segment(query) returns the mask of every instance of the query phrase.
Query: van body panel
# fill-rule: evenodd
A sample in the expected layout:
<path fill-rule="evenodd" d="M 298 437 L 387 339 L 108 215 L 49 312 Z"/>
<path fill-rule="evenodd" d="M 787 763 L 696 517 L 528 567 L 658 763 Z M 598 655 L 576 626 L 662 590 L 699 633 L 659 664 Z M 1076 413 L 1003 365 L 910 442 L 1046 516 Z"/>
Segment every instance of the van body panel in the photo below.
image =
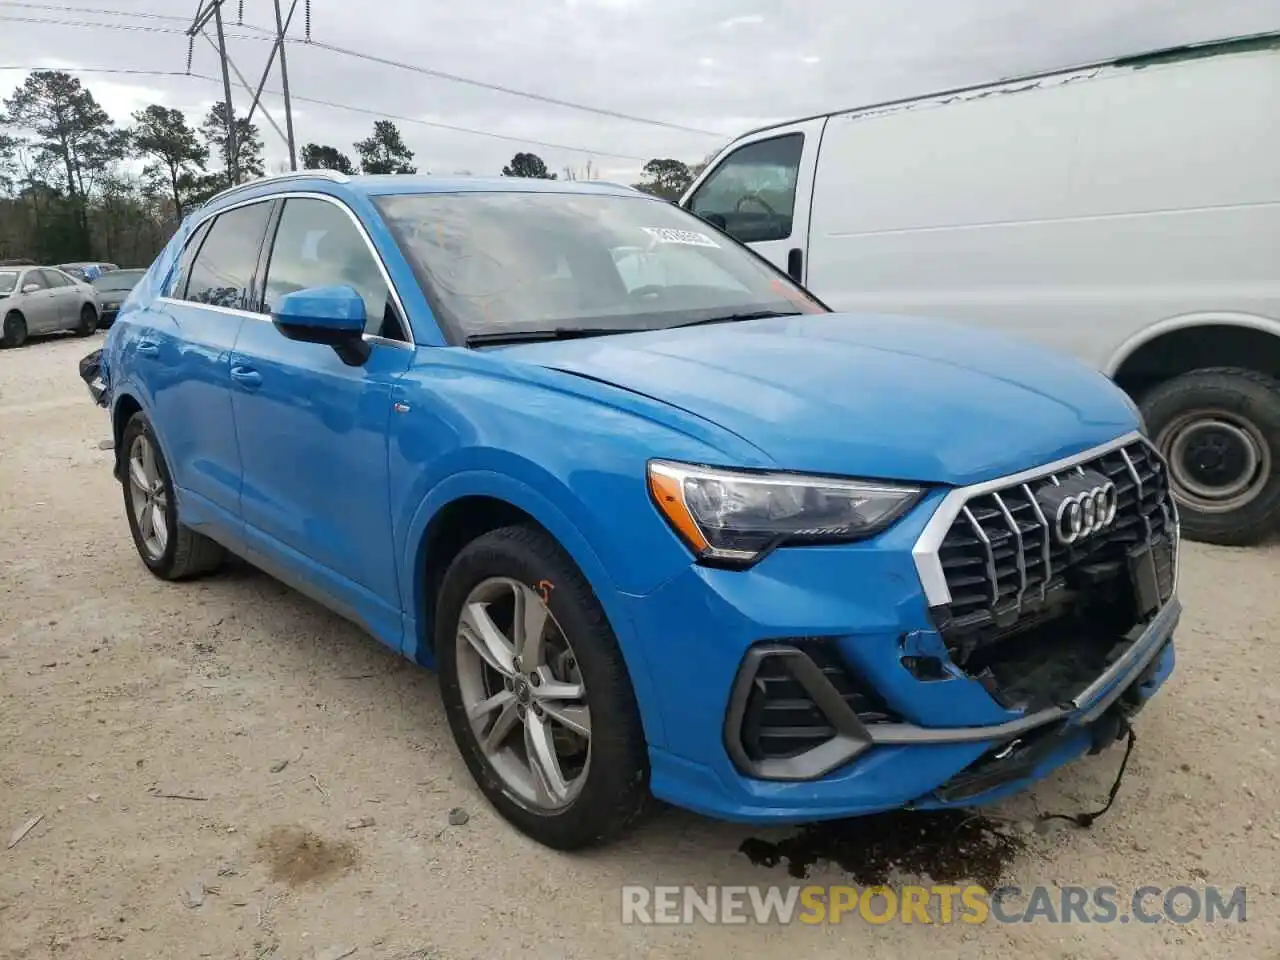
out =
<path fill-rule="evenodd" d="M 796 181 L 795 211 L 810 210 L 802 281 L 837 311 L 930 314 L 986 325 L 1065 351 L 1107 372 L 1119 367 L 1123 345 L 1143 341 L 1142 331 L 1186 318 L 1227 314 L 1254 328 L 1280 324 L 1280 92 L 1280 45 L 1154 63 L 1095 67 L 831 116 L 818 136 L 807 135 Z M 724 149 L 687 194 L 685 206 L 742 146 L 822 123 L 811 119 L 754 133 Z M 784 270 L 795 234 L 788 241 L 748 244 Z"/>

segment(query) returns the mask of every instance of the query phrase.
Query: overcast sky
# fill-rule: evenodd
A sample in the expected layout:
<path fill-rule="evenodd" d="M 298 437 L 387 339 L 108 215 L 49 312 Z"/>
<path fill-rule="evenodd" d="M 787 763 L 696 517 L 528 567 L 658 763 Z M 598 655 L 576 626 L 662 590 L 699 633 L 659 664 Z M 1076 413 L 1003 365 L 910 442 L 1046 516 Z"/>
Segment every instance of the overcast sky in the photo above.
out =
<path fill-rule="evenodd" d="M 766 122 L 1187 42 L 1280 29 L 1280 0 L 868 0 L 312 0 L 312 39 L 543 95 L 707 131 L 711 136 L 620 120 L 454 83 L 296 43 L 287 49 L 293 94 L 508 136 L 581 147 L 581 152 L 529 144 L 556 171 L 569 166 L 608 178 L 635 179 L 644 158 L 669 155 L 694 163 L 744 129 Z M 187 42 L 181 34 L 25 22 L 34 19 L 122 24 L 181 31 L 184 19 L 194 13 L 197 0 L 75 0 L 71 3 L 0 0 L 0 66 L 93 67 L 183 71 Z M 220 86 L 195 79 L 84 74 L 82 78 L 118 123 L 147 103 L 160 102 L 198 118 L 221 93 Z M 399 125 L 423 172 L 496 174 L 521 144 L 402 121 Z M 316 140 L 347 150 L 372 127 L 371 116 L 295 101 L 294 120 L 299 144 Z M 250 39 L 231 39 L 231 57 L 252 82 L 259 76 L 270 45 Z M 243 0 L 245 24 L 273 24 L 272 0 Z M 197 43 L 193 71 L 214 76 L 219 68 L 211 46 Z M 272 166 L 287 157 L 282 142 L 264 120 L 260 124 Z M 228 34 L 252 36 L 236 24 L 239 0 L 227 0 Z M 7 96 L 25 74 L 0 69 L 0 91 Z M 290 36 L 303 39 L 303 6 L 300 1 Z M 281 100 L 270 96 L 266 104 L 283 127 Z M 233 100 L 242 111 L 249 97 L 237 86 Z M 88 11 L 129 11 L 130 17 Z M 278 90 L 278 72 L 267 85 Z"/>

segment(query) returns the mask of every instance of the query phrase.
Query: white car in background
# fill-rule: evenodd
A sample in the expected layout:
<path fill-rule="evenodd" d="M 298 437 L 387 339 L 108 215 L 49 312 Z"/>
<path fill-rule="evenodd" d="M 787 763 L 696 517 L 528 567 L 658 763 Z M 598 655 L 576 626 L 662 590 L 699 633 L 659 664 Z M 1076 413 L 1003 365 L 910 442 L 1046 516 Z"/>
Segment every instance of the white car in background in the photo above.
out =
<path fill-rule="evenodd" d="M 97 292 L 92 286 L 51 267 L 28 266 L 0 268 L 0 347 L 21 347 L 30 335 L 69 331 L 87 337 L 97 329 L 99 312 Z"/>

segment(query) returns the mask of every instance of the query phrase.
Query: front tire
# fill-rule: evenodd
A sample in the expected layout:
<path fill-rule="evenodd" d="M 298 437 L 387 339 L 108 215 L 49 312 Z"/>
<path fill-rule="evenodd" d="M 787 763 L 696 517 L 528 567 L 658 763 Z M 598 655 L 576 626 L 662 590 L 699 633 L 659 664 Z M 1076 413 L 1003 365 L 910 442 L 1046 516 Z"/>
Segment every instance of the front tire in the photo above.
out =
<path fill-rule="evenodd" d="M 187 579 L 216 570 L 223 562 L 225 554 L 221 545 L 181 525 L 172 479 L 151 425 L 143 413 L 137 411 L 129 420 L 123 433 L 120 454 L 124 458 L 122 483 L 126 514 L 138 554 L 149 570 L 160 579 L 169 580 Z"/>
<path fill-rule="evenodd" d="M 1260 372 L 1241 368 L 1208 368 L 1187 373 L 1160 384 L 1143 397 L 1140 404 L 1152 438 L 1169 465 L 1171 487 L 1178 502 L 1184 534 L 1192 540 L 1221 545 L 1247 546 L 1259 543 L 1280 527 L 1280 382 Z"/>
<path fill-rule="evenodd" d="M 648 759 L 638 708 L 616 637 L 593 591 L 575 564 L 549 535 L 534 526 L 511 526 L 487 533 L 463 548 L 444 576 L 436 607 L 435 645 L 443 702 L 453 736 L 474 779 L 491 804 L 524 834 L 549 847 L 567 851 L 604 843 L 620 835 L 642 812 L 648 798 Z"/>
<path fill-rule="evenodd" d="M 86 337 L 94 333 L 98 327 L 98 315 L 94 308 L 88 304 L 84 304 L 80 312 L 80 320 L 79 325 L 75 328 L 75 332 L 78 336 Z"/>
<path fill-rule="evenodd" d="M 25 344 L 28 336 L 28 328 L 24 317 L 16 311 L 11 311 L 4 319 L 3 326 L 0 330 L 0 347 L 9 348 L 17 348 Z"/>

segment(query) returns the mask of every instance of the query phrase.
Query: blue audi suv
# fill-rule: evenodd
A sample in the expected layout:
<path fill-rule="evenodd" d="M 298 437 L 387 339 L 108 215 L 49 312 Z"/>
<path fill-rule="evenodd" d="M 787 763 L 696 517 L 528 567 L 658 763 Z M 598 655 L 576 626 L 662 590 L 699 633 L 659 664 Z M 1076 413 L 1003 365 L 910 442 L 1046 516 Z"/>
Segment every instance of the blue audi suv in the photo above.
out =
<path fill-rule="evenodd" d="M 975 806 L 1020 790 L 1067 762 L 1115 743 L 1173 668 L 1179 524 L 1165 469 L 1130 400 L 1101 375 L 1074 361 L 982 331 L 918 318 L 838 314 L 742 245 L 675 206 L 624 187 L 595 183 L 371 176 L 309 171 L 234 186 L 191 214 L 125 301 L 101 351 L 81 363 L 92 393 L 109 410 L 126 517 L 142 563 L 166 581 L 212 572 L 230 551 L 318 600 L 415 662 L 436 669 L 448 724 L 481 792 L 517 828 L 552 848 L 575 849 L 617 837 L 655 797 L 718 818 L 757 823 L 805 822 L 888 810 Z"/>

